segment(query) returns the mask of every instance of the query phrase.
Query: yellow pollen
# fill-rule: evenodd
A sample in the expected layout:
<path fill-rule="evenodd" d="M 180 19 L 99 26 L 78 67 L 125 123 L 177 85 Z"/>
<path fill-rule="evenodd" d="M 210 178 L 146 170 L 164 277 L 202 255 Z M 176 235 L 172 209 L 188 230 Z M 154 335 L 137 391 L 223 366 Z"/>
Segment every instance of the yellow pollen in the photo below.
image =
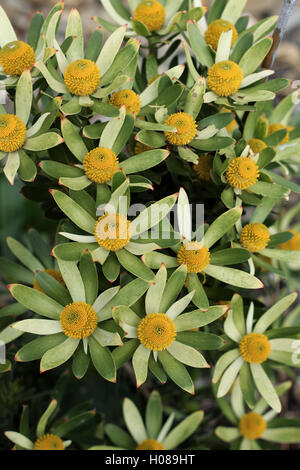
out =
<path fill-rule="evenodd" d="M 252 440 L 259 439 L 263 434 L 267 426 L 265 419 L 259 414 L 254 412 L 249 412 L 242 417 L 239 422 L 239 428 L 240 432 L 244 438 Z"/>
<path fill-rule="evenodd" d="M 99 69 L 95 62 L 87 59 L 81 59 L 73 62 L 67 67 L 64 76 L 64 82 L 70 93 L 79 96 L 86 96 L 91 95 L 95 92 L 98 87 L 100 82 L 100 78 L 101 74 Z"/>
<path fill-rule="evenodd" d="M 160 2 L 156 0 L 144 0 L 137 6 L 135 10 L 133 19 L 141 22 L 147 27 L 150 32 L 159 30 L 163 26 L 165 19 L 166 14 L 164 8 Z"/>
<path fill-rule="evenodd" d="M 84 170 L 88 178 L 92 181 L 98 183 L 104 183 L 110 181 L 111 179 L 118 169 L 118 165 L 119 161 L 115 153 L 110 149 L 101 147 L 97 147 L 89 152 L 84 158 L 83 163 Z"/>
<path fill-rule="evenodd" d="M 167 118 L 165 124 L 176 128 L 178 132 L 165 132 L 165 136 L 170 143 L 176 145 L 185 145 L 191 142 L 194 138 L 197 132 L 197 126 L 195 121 L 192 116 L 183 112 L 173 114 Z"/>
<path fill-rule="evenodd" d="M 226 177 L 229 184 L 233 187 L 237 189 L 246 189 L 254 185 L 257 181 L 259 177 L 259 169 L 254 160 L 248 157 L 237 157 L 230 162 L 227 169 L 226 173 Z"/>
<path fill-rule="evenodd" d="M 207 80 L 209 88 L 217 95 L 226 97 L 235 94 L 239 89 L 241 85 L 243 78 L 243 73 L 241 68 L 233 61 L 228 60 L 226 61 L 221 61 L 212 66 L 209 70 Z"/>
<path fill-rule="evenodd" d="M 117 251 L 125 247 L 129 243 L 131 236 L 131 225 L 125 216 L 118 214 L 106 214 L 99 218 L 95 225 L 95 230 L 94 234 L 98 244 L 104 248 L 109 251 Z"/>
<path fill-rule="evenodd" d="M 39 450 L 37 451 L 45 450 L 49 451 L 52 450 L 56 451 L 57 450 L 65 450 L 65 447 L 61 438 L 53 434 L 48 433 L 44 435 L 43 435 L 37 439 L 34 446 L 34 450 Z"/>
<path fill-rule="evenodd" d="M 8 75 L 19 76 L 26 70 L 31 70 L 35 62 L 35 56 L 34 51 L 31 46 L 21 41 L 14 41 L 7 44 L 1 49 L 0 56 L 0 65 L 2 66 L 4 73 Z"/>
<path fill-rule="evenodd" d="M 280 130 L 286 130 L 287 132 L 285 137 L 280 141 L 278 145 L 282 145 L 289 142 L 290 135 L 289 134 L 294 128 L 291 126 L 286 126 L 282 124 L 279 123 L 269 124 L 268 135 L 270 135 Z"/>
<path fill-rule="evenodd" d="M 182 245 L 177 255 L 177 260 L 180 265 L 185 264 L 187 265 L 187 273 L 198 273 L 202 272 L 209 265 L 210 259 L 210 253 L 207 247 L 200 242 L 189 242 Z"/>
<path fill-rule="evenodd" d="M 160 351 L 164 350 L 170 346 L 174 341 L 176 337 L 176 328 L 174 323 L 166 314 L 162 313 L 153 313 L 149 314 L 142 319 L 138 326 L 138 338 L 143 345 L 149 349 L 153 351 Z"/>
<path fill-rule="evenodd" d="M 60 272 L 56 270 L 51 269 L 47 269 L 43 272 L 49 273 L 48 274 L 55 279 L 63 286 L 65 286 L 65 284 L 62 276 Z M 33 284 L 34 289 L 35 289 L 43 293 L 45 293 L 41 287 L 40 287 L 36 278 L 35 277 Z"/>
<path fill-rule="evenodd" d="M 147 439 L 140 443 L 136 449 L 137 450 L 165 450 L 164 446 L 159 442 L 157 440 L 151 439 Z"/>
<path fill-rule="evenodd" d="M 211 172 L 213 165 L 214 156 L 211 154 L 202 154 L 199 158 L 197 163 L 193 165 L 193 168 L 197 176 L 200 180 L 209 181 L 211 177 Z"/>
<path fill-rule="evenodd" d="M 280 249 L 287 250 L 293 250 L 300 251 L 300 234 L 296 231 L 292 229 L 293 230 L 289 230 L 290 233 L 294 235 L 293 236 L 291 239 L 284 243 L 279 246 Z"/>
<path fill-rule="evenodd" d="M 270 343 L 268 339 L 264 334 L 254 333 L 249 333 L 242 338 L 239 344 L 239 350 L 242 357 L 246 362 L 254 364 L 260 364 L 266 361 L 271 351 L 271 347 Z"/>
<path fill-rule="evenodd" d="M 24 124 L 18 116 L 11 114 L 0 114 L 0 150 L 4 152 L 13 152 L 19 150 L 24 144 L 26 140 L 26 128 Z"/>
<path fill-rule="evenodd" d="M 252 151 L 256 154 L 262 152 L 267 146 L 263 140 L 254 138 L 248 141 L 248 145 L 249 144 Z"/>
<path fill-rule="evenodd" d="M 96 312 L 90 305 L 84 302 L 73 302 L 65 307 L 60 314 L 60 323 L 63 331 L 66 336 L 76 339 L 81 339 L 89 337 L 96 329 L 98 321 Z"/>
<path fill-rule="evenodd" d="M 109 103 L 113 106 L 114 106 L 120 109 L 123 106 L 125 106 L 127 115 L 128 114 L 132 114 L 136 116 L 139 113 L 141 106 L 140 96 L 133 91 L 129 89 L 123 89 L 125 90 L 120 90 L 114 93 L 113 94 L 110 99 Z"/>
<path fill-rule="evenodd" d="M 134 149 L 134 151 L 135 155 L 146 152 L 147 151 L 153 150 L 153 148 L 146 145 L 140 142 L 136 142 Z"/>
<path fill-rule="evenodd" d="M 208 27 L 205 33 L 205 39 L 206 43 L 212 47 L 212 49 L 217 50 L 219 40 L 223 32 L 232 31 L 232 39 L 231 46 L 233 46 L 237 39 L 238 35 L 237 31 L 234 25 L 230 22 L 223 19 L 219 19 L 212 22 Z"/>
<path fill-rule="evenodd" d="M 248 250 L 252 252 L 258 252 L 264 249 L 268 244 L 270 240 L 270 233 L 268 229 L 264 224 L 260 223 L 248 223 L 242 230 L 240 236 L 240 242 L 243 247 Z"/>

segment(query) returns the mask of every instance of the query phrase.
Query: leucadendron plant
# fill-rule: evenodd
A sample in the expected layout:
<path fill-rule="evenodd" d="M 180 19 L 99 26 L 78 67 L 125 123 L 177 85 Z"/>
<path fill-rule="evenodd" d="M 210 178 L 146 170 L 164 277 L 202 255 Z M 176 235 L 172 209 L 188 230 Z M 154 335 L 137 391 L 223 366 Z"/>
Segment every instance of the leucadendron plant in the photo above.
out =
<path fill-rule="evenodd" d="M 278 17 L 271 16 L 249 26 L 246 0 L 217 0 L 207 3 L 200 0 L 100 0 L 109 16 L 106 20 L 97 9 L 93 18 L 95 27 L 88 37 L 79 11 L 74 7 L 64 19 L 64 3 L 55 4 L 45 19 L 41 13 L 34 14 L 25 39 L 18 38 L 6 13 L 0 6 L 0 155 L 2 176 L 17 186 L 33 206 L 38 203 L 45 219 L 35 223 L 26 236 L 12 232 L 7 239 L 8 250 L 0 259 L 0 273 L 11 294 L 1 288 L 0 339 L 0 370 L 6 383 L 21 383 L 26 397 L 59 396 L 58 389 L 52 390 L 53 376 L 61 372 L 60 383 L 69 377 L 72 382 L 72 403 L 83 390 L 75 379 L 82 379 L 85 395 L 97 397 L 97 429 L 79 430 L 81 440 L 73 439 L 73 430 L 93 416 L 81 403 L 67 413 L 62 405 L 63 422 L 56 418 L 56 401 L 52 401 L 33 432 L 28 425 L 27 407 L 20 419 L 20 432 L 11 431 L 19 416 L 4 423 L 6 434 L 16 449 L 63 450 L 69 446 L 97 450 L 170 450 L 185 447 L 199 449 L 216 448 L 257 449 L 299 442 L 299 424 L 288 407 L 289 418 L 277 417 L 282 407 L 280 397 L 291 385 L 286 376 L 295 382 L 299 363 L 299 308 L 296 304 L 300 255 L 299 203 L 291 204 L 300 192 L 295 176 L 299 168 L 300 137 L 297 89 L 287 89 L 291 82 L 269 66 L 274 50 L 273 35 Z M 33 218 L 20 208 L 24 230 L 32 226 Z M 21 365 L 40 360 L 41 379 L 36 380 L 34 364 Z M 145 425 L 137 407 L 147 401 Z M 205 408 L 204 432 L 197 431 Z M 9 398 L 10 384 L 0 394 Z M 12 399 L 20 404 L 24 395 Z M 229 428 L 221 414 L 233 424 Z M 179 423 L 172 431 L 173 419 Z M 162 412 L 168 417 L 163 425 Z M 123 430 L 124 420 L 129 432 Z"/>

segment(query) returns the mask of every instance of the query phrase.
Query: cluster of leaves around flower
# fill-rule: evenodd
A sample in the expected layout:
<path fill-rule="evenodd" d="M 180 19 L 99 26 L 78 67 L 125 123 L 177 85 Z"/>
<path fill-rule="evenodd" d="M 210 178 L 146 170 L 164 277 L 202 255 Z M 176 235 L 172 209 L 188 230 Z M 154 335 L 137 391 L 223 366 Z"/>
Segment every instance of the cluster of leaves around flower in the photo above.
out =
<path fill-rule="evenodd" d="M 73 8 L 68 18 L 64 40 L 60 45 L 56 37 L 63 11 L 63 3 L 56 4 L 45 20 L 39 12 L 33 18 L 26 43 L 19 41 L 4 10 L 0 8 L 1 83 L 15 107 L 12 115 L 1 104 L 0 125 L 0 148 L 4 174 L 12 185 L 17 174 L 24 183 L 22 195 L 41 204 L 47 217 L 59 219 L 55 247 L 51 251 L 41 235 L 31 229 L 24 244 L 10 237 L 6 242 L 15 259 L 0 259 L 0 271 L 17 303 L 11 303 L 0 312 L 2 343 L 22 344 L 14 359 L 21 362 L 40 360 L 41 373 L 71 361 L 72 373 L 81 380 L 91 364 L 104 379 L 115 383 L 118 369 L 131 360 L 138 388 L 150 374 L 163 385 L 168 377 L 185 392 L 196 393 L 191 369 L 208 369 L 215 365 L 213 379 L 217 400 L 224 414 L 237 428 L 218 428 L 217 435 L 226 442 L 234 441 L 233 447 L 259 448 L 258 438 L 273 442 L 299 442 L 299 421 L 271 424 L 274 414 L 281 412 L 280 396 L 289 386 L 276 386 L 276 369 L 298 367 L 297 340 L 300 331 L 297 308 L 283 319 L 283 315 L 296 299 L 294 273 L 300 263 L 300 239 L 297 224 L 292 224 L 300 205 L 278 217 L 291 192 L 300 193 L 300 187 L 291 180 L 299 166 L 300 132 L 294 112 L 298 92 L 289 95 L 274 107 L 275 94 L 290 85 L 288 79 L 265 79 L 274 73 L 261 65 L 273 45 L 270 36 L 278 18 L 270 17 L 248 28 L 248 19 L 241 15 L 246 1 L 215 1 L 205 18 L 206 8 L 193 1 L 130 1 L 131 13 L 115 0 L 101 1 L 118 26 L 95 16 L 95 20 L 112 33 L 104 42 L 102 28 L 96 28 L 85 47 L 80 14 Z M 116 448 L 173 449 L 196 430 L 202 419 L 202 412 L 195 412 L 169 434 L 173 414 L 161 429 L 162 414 L 160 397 L 154 391 L 147 406 L 146 426 L 132 401 L 124 402 L 124 418 L 131 435 L 109 424 L 105 432 Z M 46 422 L 56 405 L 52 403 L 41 419 L 34 440 L 23 430 L 6 434 L 19 448 L 65 448 L 70 443 L 61 439 L 68 429 L 45 434 Z M 279 284 L 284 277 L 288 283 L 268 310 L 263 305 L 263 285 Z M 189 211 L 189 203 L 204 203 L 207 222 L 196 228 Z M 129 210 L 131 202 L 143 204 L 145 208 L 133 218 Z M 174 227 L 168 217 L 177 202 Z M 10 359 L 0 369 L 4 373 L 13 368 Z M 234 396 L 231 410 L 225 394 Z M 185 54 L 186 64 L 179 63 L 181 53 Z M 27 333 L 39 336 L 28 342 Z M 274 411 L 262 415 L 268 405 Z M 11 315 L 24 318 L 14 322 Z M 142 45 L 134 36 L 143 36 Z"/>

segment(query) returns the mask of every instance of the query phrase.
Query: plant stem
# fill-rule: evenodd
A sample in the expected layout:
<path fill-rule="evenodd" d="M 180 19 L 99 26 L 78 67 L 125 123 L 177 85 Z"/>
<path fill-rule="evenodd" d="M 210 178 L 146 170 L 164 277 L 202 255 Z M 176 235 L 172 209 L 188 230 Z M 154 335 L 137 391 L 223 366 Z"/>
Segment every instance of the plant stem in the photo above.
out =
<path fill-rule="evenodd" d="M 278 20 L 276 28 L 273 34 L 273 45 L 264 61 L 263 66 L 266 68 L 270 68 L 272 67 L 280 44 L 283 38 L 286 31 L 289 19 L 296 2 L 296 0 L 284 0 L 283 6 Z"/>

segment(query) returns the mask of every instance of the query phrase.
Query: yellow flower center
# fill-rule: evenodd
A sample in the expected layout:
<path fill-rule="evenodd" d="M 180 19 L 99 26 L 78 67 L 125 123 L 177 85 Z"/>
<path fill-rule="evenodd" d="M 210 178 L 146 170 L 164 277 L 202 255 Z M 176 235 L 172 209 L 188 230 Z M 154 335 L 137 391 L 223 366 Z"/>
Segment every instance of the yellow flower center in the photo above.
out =
<path fill-rule="evenodd" d="M 159 30 L 163 26 L 165 19 L 166 14 L 164 8 L 160 2 L 156 0 L 144 0 L 137 6 L 134 12 L 134 19 L 143 23 L 147 27 L 150 32 Z"/>
<path fill-rule="evenodd" d="M 243 78 L 243 73 L 241 68 L 233 61 L 228 60 L 226 61 L 221 61 L 212 66 L 209 70 L 207 80 L 209 88 L 217 95 L 226 97 L 235 94 L 239 89 L 241 85 Z"/>
<path fill-rule="evenodd" d="M 254 412 L 249 412 L 242 417 L 239 422 L 239 430 L 243 437 L 253 440 L 258 439 L 262 436 L 267 426 L 265 419 L 259 414 Z"/>
<path fill-rule="evenodd" d="M 66 336 L 76 339 L 80 339 L 89 337 L 96 329 L 98 321 L 96 312 L 90 305 L 84 302 L 73 302 L 65 307 L 60 314 L 60 323 L 63 331 Z"/>
<path fill-rule="evenodd" d="M 15 115 L 11 114 L 0 114 L 0 150 L 4 152 L 13 152 L 19 150 L 24 144 L 26 140 L 26 128 L 24 124 L 20 118 Z"/>
<path fill-rule="evenodd" d="M 227 169 L 226 173 L 226 177 L 229 184 L 233 187 L 237 189 L 246 189 L 254 185 L 257 181 L 259 177 L 259 169 L 254 160 L 248 157 L 237 157 L 230 162 Z"/>
<path fill-rule="evenodd" d="M 138 326 L 138 338 L 143 345 L 149 349 L 153 351 L 161 351 L 169 347 L 174 341 L 176 337 L 176 328 L 174 323 L 166 314 L 162 313 L 153 313 L 148 315 L 142 319 Z"/>
<path fill-rule="evenodd" d="M 238 35 L 237 31 L 234 25 L 230 22 L 223 19 L 219 19 L 212 22 L 208 27 L 205 33 L 205 39 L 206 43 L 212 47 L 212 49 L 216 50 L 218 46 L 218 43 L 222 33 L 231 30 L 233 34 L 232 35 L 232 39 L 231 46 L 233 46 L 237 39 Z"/>
<path fill-rule="evenodd" d="M 133 91 L 129 89 L 124 89 L 126 90 L 120 90 L 114 93 L 113 94 L 110 99 L 109 103 L 113 106 L 114 106 L 120 109 L 123 106 L 125 106 L 127 114 L 131 114 L 136 115 L 139 113 L 141 106 L 140 96 Z"/>
<path fill-rule="evenodd" d="M 187 269 L 188 273 L 199 273 L 203 271 L 209 264 L 210 260 L 210 253 L 207 247 L 200 242 L 189 242 L 182 245 L 177 255 L 177 260 L 180 265 L 185 264 L 187 265 Z"/>
<path fill-rule="evenodd" d="M 146 152 L 147 151 L 153 150 L 153 148 L 146 145 L 140 142 L 136 142 L 134 149 L 134 151 L 135 155 Z"/>
<path fill-rule="evenodd" d="M 263 334 L 253 333 L 249 333 L 242 338 L 239 344 L 239 350 L 242 357 L 246 362 L 254 364 L 260 364 L 266 361 L 271 351 L 270 343 L 267 337 Z"/>
<path fill-rule="evenodd" d="M 106 214 L 99 218 L 95 225 L 95 231 L 94 235 L 97 240 L 98 244 L 107 250 L 112 251 L 117 251 L 125 247 L 129 243 L 131 236 L 131 225 L 125 216 L 118 214 Z"/>
<path fill-rule="evenodd" d="M 115 153 L 111 150 L 107 148 L 97 147 L 89 152 L 85 157 L 83 163 L 84 170 L 88 178 L 92 181 L 98 183 L 102 183 L 110 181 L 113 176 L 118 169 L 118 159 Z"/>
<path fill-rule="evenodd" d="M 60 272 L 52 269 L 47 269 L 43 272 L 49 273 L 48 274 L 55 279 L 63 286 L 65 286 L 65 284 L 62 276 Z M 43 293 L 45 293 L 41 287 L 40 287 L 36 278 L 35 277 L 33 284 L 34 289 L 35 289 Z"/>
<path fill-rule="evenodd" d="M 178 132 L 165 132 L 165 136 L 170 143 L 176 145 L 185 145 L 192 141 L 196 134 L 197 130 L 197 126 L 195 121 L 192 116 L 183 112 L 173 114 L 167 118 L 165 124 L 176 128 Z"/>
<path fill-rule="evenodd" d="M 65 450 L 65 447 L 61 438 L 53 434 L 48 433 L 44 435 L 43 435 L 37 439 L 34 446 L 34 450 L 48 450 L 46 451 L 52 450 L 56 451 L 57 450 Z"/>
<path fill-rule="evenodd" d="M 19 76 L 27 69 L 31 70 L 35 62 L 35 56 L 34 51 L 31 46 L 21 41 L 14 41 L 8 43 L 1 49 L 0 56 L 0 65 L 2 66 L 4 73 L 8 75 Z"/>
<path fill-rule="evenodd" d="M 164 446 L 159 442 L 157 440 L 151 439 L 146 439 L 148 440 L 145 440 L 141 443 L 140 443 L 136 449 L 137 450 L 165 450 Z"/>
<path fill-rule="evenodd" d="M 285 137 L 280 141 L 278 145 L 282 145 L 289 142 L 289 134 L 294 128 L 291 126 L 286 126 L 282 124 L 278 123 L 274 123 L 269 125 L 268 134 L 269 135 L 276 132 L 280 130 L 286 130 L 287 132 Z"/>
<path fill-rule="evenodd" d="M 264 224 L 260 223 L 250 223 L 245 226 L 242 230 L 240 236 L 240 242 L 243 247 L 248 250 L 252 252 L 257 252 L 263 250 L 268 244 L 270 240 L 270 233 L 268 229 Z"/>
<path fill-rule="evenodd" d="M 248 140 L 248 144 L 249 144 L 252 151 L 256 154 L 262 152 L 267 146 L 264 141 L 260 139 L 254 139 L 256 138 Z"/>
<path fill-rule="evenodd" d="M 213 162 L 214 156 L 211 154 L 202 154 L 199 158 L 197 163 L 193 165 L 193 168 L 197 176 L 200 180 L 209 181 L 211 177 L 211 171 L 213 166 Z"/>
<path fill-rule="evenodd" d="M 87 59 L 81 59 L 73 62 L 67 67 L 64 76 L 64 82 L 70 93 L 79 96 L 86 96 L 91 95 L 95 92 L 98 87 L 100 82 L 100 78 L 101 74 L 99 69 L 95 62 Z"/>
<path fill-rule="evenodd" d="M 293 229 L 288 231 L 294 235 L 291 239 L 284 243 L 279 246 L 280 249 L 287 250 L 295 250 L 299 251 L 300 249 L 300 234 L 294 230 Z"/>

